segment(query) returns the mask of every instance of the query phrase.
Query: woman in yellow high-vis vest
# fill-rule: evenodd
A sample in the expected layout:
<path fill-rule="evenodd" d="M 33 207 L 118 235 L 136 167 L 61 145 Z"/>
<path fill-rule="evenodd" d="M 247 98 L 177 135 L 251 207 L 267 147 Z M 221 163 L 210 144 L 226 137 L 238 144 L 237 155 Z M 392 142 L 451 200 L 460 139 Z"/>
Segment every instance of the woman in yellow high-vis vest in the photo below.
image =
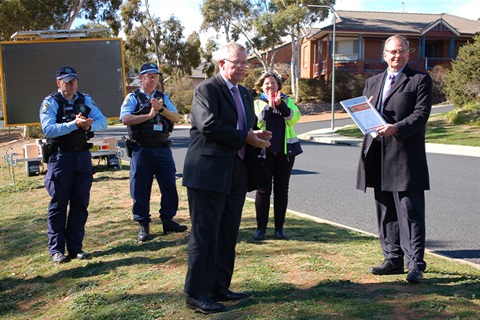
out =
<path fill-rule="evenodd" d="M 261 240 L 265 239 L 270 207 L 270 198 L 273 191 L 275 237 L 282 240 L 287 238 L 283 229 L 288 201 L 289 180 L 295 160 L 295 156 L 303 152 L 293 127 L 298 121 L 301 115 L 299 110 L 292 99 L 281 93 L 282 81 L 279 75 L 273 71 L 269 71 L 262 74 L 255 83 L 255 88 L 261 95 L 254 102 L 255 112 L 258 119 L 258 127 L 272 132 L 271 146 L 263 150 L 263 163 L 270 180 L 270 184 L 257 190 L 255 200 L 256 211 L 257 229 L 254 235 L 254 240 Z"/>

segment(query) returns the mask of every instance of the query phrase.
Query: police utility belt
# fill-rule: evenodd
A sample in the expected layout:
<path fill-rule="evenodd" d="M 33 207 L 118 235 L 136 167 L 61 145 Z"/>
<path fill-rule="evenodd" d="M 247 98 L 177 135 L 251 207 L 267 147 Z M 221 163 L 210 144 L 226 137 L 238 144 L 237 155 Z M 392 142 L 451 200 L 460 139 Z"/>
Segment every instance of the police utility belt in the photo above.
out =
<path fill-rule="evenodd" d="M 159 138 L 161 139 L 156 139 L 159 141 L 135 141 L 137 140 L 128 139 L 126 140 L 130 140 L 132 148 L 134 146 L 136 146 L 146 148 L 166 147 L 170 147 L 172 143 L 166 136 L 164 137 Z"/>
<path fill-rule="evenodd" d="M 50 156 L 52 154 L 55 152 L 80 152 L 88 150 L 92 148 L 94 144 L 90 143 L 84 143 L 86 144 L 80 146 L 78 145 L 67 145 L 69 146 L 63 145 L 57 145 L 50 143 L 44 143 L 41 145 L 42 153 L 42 158 L 43 162 L 47 163 Z"/>
<path fill-rule="evenodd" d="M 161 137 L 161 139 L 157 139 L 157 141 L 145 141 L 141 142 L 141 143 L 135 140 L 128 138 L 125 139 L 125 146 L 128 157 L 132 156 L 133 147 L 151 148 L 166 147 L 170 147 L 172 143 L 166 136 L 165 137 Z"/>

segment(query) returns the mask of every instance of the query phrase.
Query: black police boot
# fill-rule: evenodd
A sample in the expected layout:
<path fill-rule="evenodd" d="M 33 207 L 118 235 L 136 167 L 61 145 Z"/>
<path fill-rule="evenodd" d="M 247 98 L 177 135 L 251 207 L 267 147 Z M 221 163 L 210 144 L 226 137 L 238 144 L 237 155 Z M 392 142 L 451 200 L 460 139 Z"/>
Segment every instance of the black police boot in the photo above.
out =
<path fill-rule="evenodd" d="M 178 223 L 172 220 L 168 221 L 164 221 L 162 222 L 163 226 L 163 231 L 165 235 L 171 232 L 175 232 L 177 233 L 179 232 L 183 232 L 187 230 L 187 226 L 178 224 Z"/>
<path fill-rule="evenodd" d="M 138 234 L 138 240 L 142 242 L 144 242 L 150 240 L 149 229 L 149 224 L 147 223 L 143 223 L 145 224 L 140 224 L 140 228 Z"/>

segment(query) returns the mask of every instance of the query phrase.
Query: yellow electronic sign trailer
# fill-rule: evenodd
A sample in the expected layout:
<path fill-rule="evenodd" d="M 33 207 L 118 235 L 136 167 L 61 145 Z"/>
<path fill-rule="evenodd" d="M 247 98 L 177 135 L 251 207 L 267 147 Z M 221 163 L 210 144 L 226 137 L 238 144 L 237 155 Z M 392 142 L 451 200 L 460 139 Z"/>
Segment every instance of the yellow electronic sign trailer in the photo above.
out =
<path fill-rule="evenodd" d="M 63 66 L 71 66 L 76 70 L 79 78 L 79 91 L 90 94 L 104 115 L 108 118 L 118 118 L 120 108 L 126 92 L 124 68 L 123 43 L 121 38 L 91 38 L 79 39 L 83 36 L 89 36 L 89 30 L 51 30 L 47 31 L 31 31 L 15 33 L 11 38 L 34 39 L 36 40 L 8 41 L 0 42 L 0 78 L 4 120 L 6 126 L 32 125 L 39 124 L 39 111 L 41 103 L 48 94 L 57 90 L 55 75 L 57 69 Z"/>

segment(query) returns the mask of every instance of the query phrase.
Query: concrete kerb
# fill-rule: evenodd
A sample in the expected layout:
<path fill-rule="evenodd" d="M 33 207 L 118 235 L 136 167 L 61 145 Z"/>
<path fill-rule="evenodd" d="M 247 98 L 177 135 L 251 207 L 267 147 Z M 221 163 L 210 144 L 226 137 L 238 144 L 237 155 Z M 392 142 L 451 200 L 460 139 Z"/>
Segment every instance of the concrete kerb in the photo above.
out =
<path fill-rule="evenodd" d="M 343 136 L 335 133 L 337 132 L 329 128 L 321 129 L 315 130 L 302 134 L 298 135 L 298 139 L 306 140 L 319 143 L 332 144 L 340 144 L 356 146 L 360 146 L 363 140 L 361 139 Z"/>
<path fill-rule="evenodd" d="M 355 146 L 361 146 L 363 140 L 361 139 L 348 137 L 337 134 L 330 128 L 314 130 L 303 134 L 297 135 L 299 139 L 318 143 L 331 144 L 339 144 Z M 480 157 L 480 147 L 453 145 L 426 143 L 426 153 L 435 153 L 444 154 L 465 156 Z"/>

